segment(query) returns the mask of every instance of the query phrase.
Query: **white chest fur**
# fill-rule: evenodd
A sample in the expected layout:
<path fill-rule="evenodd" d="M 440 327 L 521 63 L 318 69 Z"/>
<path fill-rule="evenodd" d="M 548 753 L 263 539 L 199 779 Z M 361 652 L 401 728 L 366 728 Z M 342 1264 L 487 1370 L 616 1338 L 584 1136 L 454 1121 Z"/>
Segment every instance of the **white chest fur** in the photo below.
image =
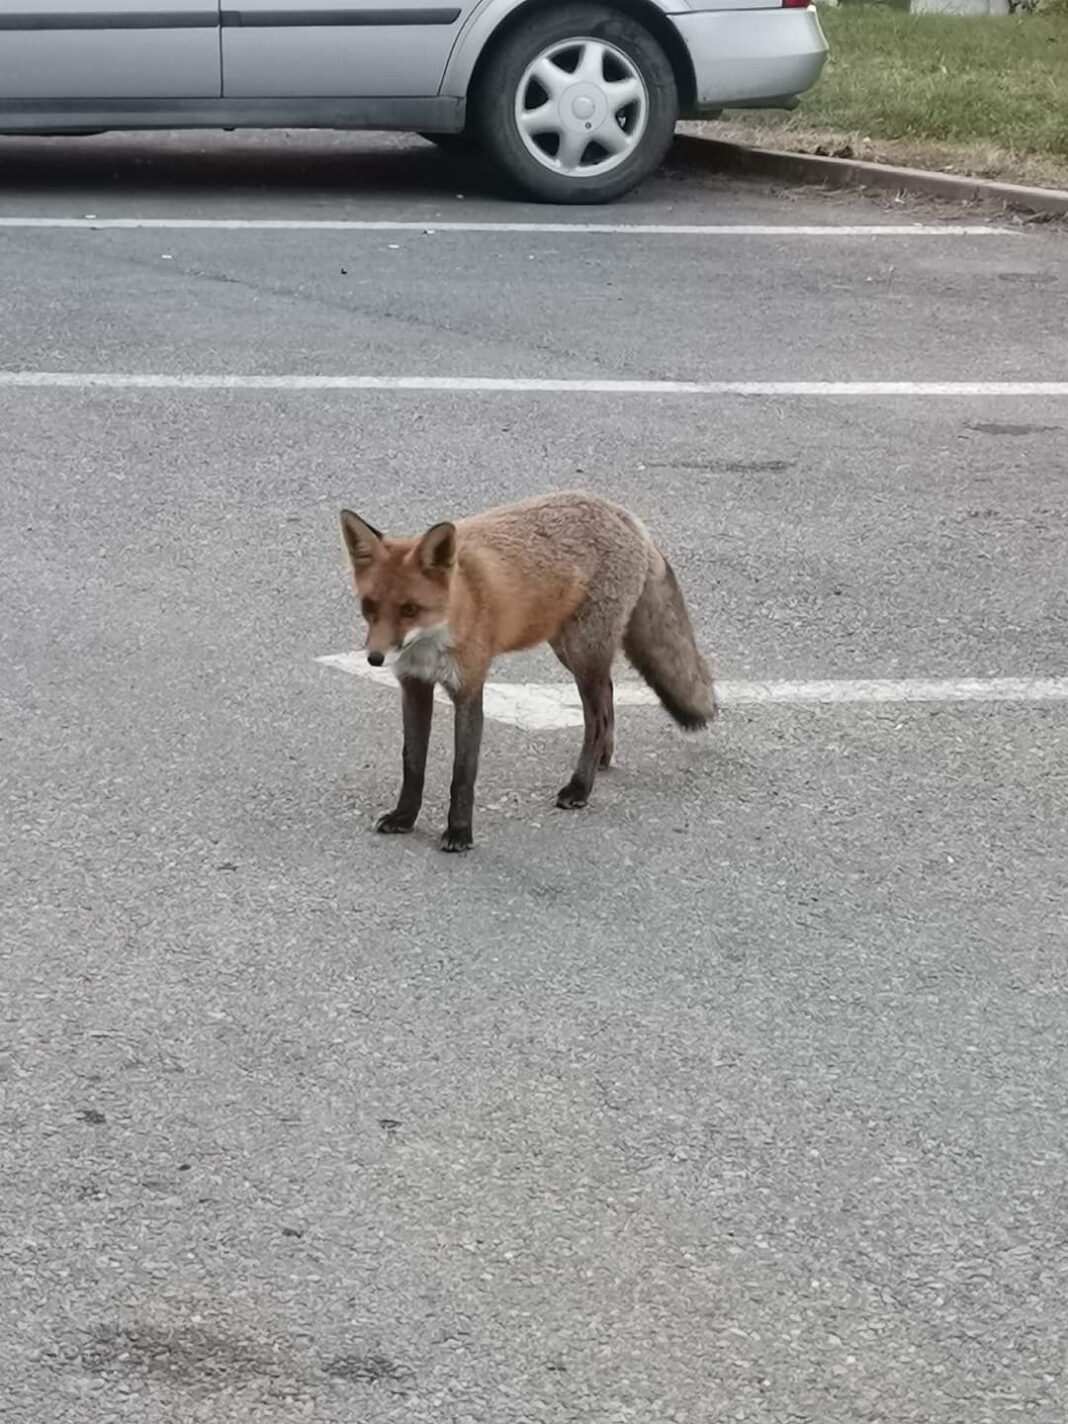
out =
<path fill-rule="evenodd" d="M 393 666 L 398 678 L 411 678 L 441 684 L 454 689 L 459 679 L 457 666 L 452 651 L 452 640 L 450 627 L 444 623 L 434 627 L 413 629 L 407 636 Z"/>

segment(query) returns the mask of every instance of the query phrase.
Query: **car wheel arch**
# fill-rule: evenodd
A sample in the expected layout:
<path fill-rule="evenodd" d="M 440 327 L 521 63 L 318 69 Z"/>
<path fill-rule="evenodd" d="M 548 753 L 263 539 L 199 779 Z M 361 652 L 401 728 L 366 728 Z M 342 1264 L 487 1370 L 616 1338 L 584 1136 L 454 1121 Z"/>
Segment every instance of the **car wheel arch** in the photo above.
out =
<path fill-rule="evenodd" d="M 545 0 L 490 0 L 474 11 L 451 54 L 440 93 L 469 99 L 496 46 L 533 10 L 546 10 Z M 656 0 L 603 0 L 609 5 L 645 26 L 662 47 L 675 75 L 682 116 L 691 112 L 696 101 L 696 81 L 690 55 L 682 38 Z"/>

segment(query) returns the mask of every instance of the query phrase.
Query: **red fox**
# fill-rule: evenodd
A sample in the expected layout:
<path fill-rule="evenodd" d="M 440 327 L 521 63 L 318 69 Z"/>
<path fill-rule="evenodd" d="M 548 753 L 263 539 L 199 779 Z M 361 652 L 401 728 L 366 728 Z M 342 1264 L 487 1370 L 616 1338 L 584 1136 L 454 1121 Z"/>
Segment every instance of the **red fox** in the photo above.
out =
<path fill-rule="evenodd" d="M 495 656 L 547 642 L 575 679 L 583 706 L 585 733 L 575 772 L 556 797 L 559 808 L 585 806 L 598 768 L 608 767 L 614 750 L 612 666 L 620 647 L 678 724 L 690 730 L 705 726 L 716 712 L 711 675 L 696 646 L 689 616 L 671 567 L 638 519 L 617 505 L 580 493 L 562 493 L 494 509 L 474 517 L 436 524 L 419 538 L 390 539 L 348 509 L 340 512 L 342 531 L 368 631 L 367 660 L 376 667 L 390 660 L 401 685 L 404 735 L 402 788 L 396 808 L 377 819 L 376 829 L 383 833 L 411 832 L 421 807 L 435 683 L 443 684 L 455 706 L 455 751 L 448 819 L 440 847 L 453 853 L 471 848 L 474 793 L 483 723 L 482 696 L 487 673 Z"/>

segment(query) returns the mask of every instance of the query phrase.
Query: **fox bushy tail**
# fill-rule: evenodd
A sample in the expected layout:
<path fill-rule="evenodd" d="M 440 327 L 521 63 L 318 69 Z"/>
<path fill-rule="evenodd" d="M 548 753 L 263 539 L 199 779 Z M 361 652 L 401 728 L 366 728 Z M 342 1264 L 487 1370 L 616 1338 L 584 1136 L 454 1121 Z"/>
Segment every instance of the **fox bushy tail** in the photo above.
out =
<path fill-rule="evenodd" d="M 652 555 L 644 588 L 632 612 L 623 640 L 623 648 L 628 659 L 655 693 L 670 716 L 683 728 L 694 731 L 703 727 L 715 716 L 716 708 L 711 672 L 697 649 L 691 622 L 673 570 L 665 558 L 656 550 Z"/>

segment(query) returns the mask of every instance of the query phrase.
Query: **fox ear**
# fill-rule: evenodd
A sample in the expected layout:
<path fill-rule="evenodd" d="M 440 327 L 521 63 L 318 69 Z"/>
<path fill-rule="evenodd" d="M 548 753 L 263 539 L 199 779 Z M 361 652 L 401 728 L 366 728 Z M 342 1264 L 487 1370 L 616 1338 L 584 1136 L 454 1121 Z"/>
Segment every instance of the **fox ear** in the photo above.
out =
<path fill-rule="evenodd" d="M 383 537 L 379 531 L 351 511 L 344 508 L 340 513 L 340 521 L 344 540 L 350 558 L 355 568 L 365 568 L 373 563 L 379 552 Z"/>
<path fill-rule="evenodd" d="M 445 572 L 452 568 L 456 557 L 455 526 L 450 522 L 443 522 L 435 525 L 424 534 L 418 546 L 417 553 L 422 568 L 426 573 Z"/>

